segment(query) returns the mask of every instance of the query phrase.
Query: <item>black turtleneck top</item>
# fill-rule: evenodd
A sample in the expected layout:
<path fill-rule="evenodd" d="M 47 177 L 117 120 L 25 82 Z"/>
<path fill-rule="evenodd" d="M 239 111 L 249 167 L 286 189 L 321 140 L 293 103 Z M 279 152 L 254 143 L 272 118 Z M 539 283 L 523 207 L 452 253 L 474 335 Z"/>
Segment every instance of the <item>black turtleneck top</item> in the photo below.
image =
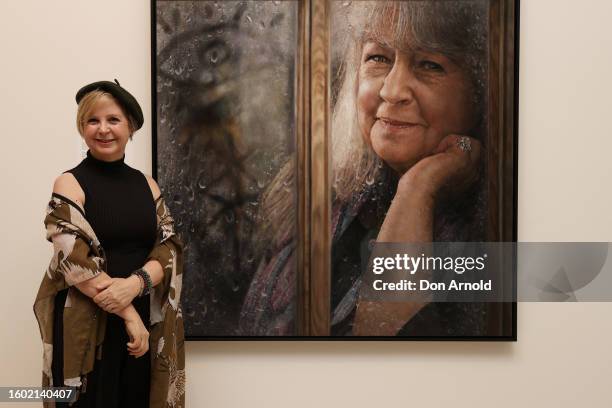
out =
<path fill-rule="evenodd" d="M 154 244 L 156 229 L 155 207 L 151 190 L 144 175 L 139 171 L 130 167 L 124 162 L 124 158 L 111 162 L 95 159 L 89 151 L 86 158 L 76 167 L 67 171 L 75 177 L 85 194 L 85 217 L 92 227 L 106 253 L 108 274 L 113 277 L 127 277 L 133 271 L 143 266 L 143 262 Z"/>
<path fill-rule="evenodd" d="M 85 194 L 85 215 L 105 250 L 107 257 L 109 275 L 116 277 L 125 277 L 144 264 L 134 264 L 137 258 L 136 253 L 142 253 L 145 258 L 154 243 L 156 230 L 156 220 L 155 207 L 151 190 L 143 173 L 127 165 L 123 158 L 116 161 L 108 162 L 95 159 L 88 150 L 87 156 L 78 166 L 68 171 L 75 177 Z"/>
<path fill-rule="evenodd" d="M 112 277 L 126 278 L 135 270 L 143 266 L 154 244 L 156 236 L 156 212 L 152 193 L 144 174 L 124 164 L 124 158 L 111 162 L 95 159 L 89 151 L 86 158 L 76 167 L 67 171 L 75 177 L 85 194 L 85 217 L 93 229 L 105 252 L 107 273 Z M 79 407 L 109 407 L 128 406 L 136 408 L 149 406 L 148 402 L 150 367 L 150 358 L 148 354 L 138 359 L 128 355 L 126 343 L 129 341 L 123 320 L 115 314 L 108 314 L 101 360 L 96 360 L 94 370 L 88 374 L 87 390 L 79 399 Z M 52 368 L 55 386 L 62 385 L 63 361 L 63 308 L 67 294 L 65 289 L 55 297 L 54 344 Z M 133 298 L 132 303 L 147 328 L 149 328 L 150 296 Z"/>

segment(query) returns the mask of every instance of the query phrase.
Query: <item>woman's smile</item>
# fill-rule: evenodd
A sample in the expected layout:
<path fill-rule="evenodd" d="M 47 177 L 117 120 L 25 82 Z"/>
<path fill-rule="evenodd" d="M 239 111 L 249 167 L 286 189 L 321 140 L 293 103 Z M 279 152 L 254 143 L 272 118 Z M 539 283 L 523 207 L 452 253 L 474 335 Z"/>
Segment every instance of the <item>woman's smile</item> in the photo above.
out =
<path fill-rule="evenodd" d="M 94 107 L 86 119 L 82 135 L 93 156 L 99 160 L 110 161 L 121 159 L 125 153 L 125 148 L 131 133 L 126 115 L 114 99 L 105 96 L 100 99 Z"/>
<path fill-rule="evenodd" d="M 372 128 L 371 132 L 379 134 L 383 138 L 389 138 L 400 137 L 400 138 L 413 136 L 418 133 L 421 134 L 424 128 L 421 124 L 414 123 L 412 122 L 400 121 L 387 118 L 377 118 Z"/>
<path fill-rule="evenodd" d="M 376 118 L 376 120 L 379 124 L 385 128 L 390 131 L 395 131 L 403 129 L 412 129 L 421 126 L 425 126 L 422 124 L 415 120 L 401 120 L 385 116 L 381 116 Z"/>
<path fill-rule="evenodd" d="M 399 121 L 398 121 L 386 118 L 378 118 L 379 121 L 384 125 L 390 127 L 406 128 L 410 127 L 419 126 L 415 123 Z"/>

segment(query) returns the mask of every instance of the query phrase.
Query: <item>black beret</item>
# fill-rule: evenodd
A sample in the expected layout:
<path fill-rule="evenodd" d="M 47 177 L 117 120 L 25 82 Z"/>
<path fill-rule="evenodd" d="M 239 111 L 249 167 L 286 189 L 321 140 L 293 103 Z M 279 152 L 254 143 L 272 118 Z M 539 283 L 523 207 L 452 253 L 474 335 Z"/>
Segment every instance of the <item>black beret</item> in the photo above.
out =
<path fill-rule="evenodd" d="M 77 105 L 85 95 L 90 92 L 96 90 L 107 92 L 113 96 L 125 110 L 134 120 L 136 124 L 136 130 L 140 129 L 144 122 L 143 112 L 138 102 L 127 90 L 120 86 L 119 82 L 115 78 L 115 82 L 105 81 L 94 82 L 83 87 L 76 94 Z"/>

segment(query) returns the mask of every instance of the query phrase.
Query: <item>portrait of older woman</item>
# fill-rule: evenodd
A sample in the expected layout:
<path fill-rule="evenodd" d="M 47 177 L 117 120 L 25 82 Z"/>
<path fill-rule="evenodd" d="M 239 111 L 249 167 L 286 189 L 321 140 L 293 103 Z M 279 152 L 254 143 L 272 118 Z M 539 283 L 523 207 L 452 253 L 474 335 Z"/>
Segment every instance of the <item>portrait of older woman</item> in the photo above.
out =
<path fill-rule="evenodd" d="M 485 241 L 486 208 L 484 152 L 487 148 L 486 112 L 489 2 L 484 0 L 459 0 L 455 1 L 426 1 L 332 2 L 332 81 L 331 128 L 332 196 L 331 335 L 476 336 L 486 333 L 487 308 L 477 303 L 446 303 L 370 302 L 360 299 L 361 266 L 367 262 L 372 242 Z M 246 335 L 286 335 L 295 333 L 295 274 L 296 244 L 292 238 L 294 203 L 281 187 L 294 177 L 295 164 L 289 161 L 268 189 L 261 210 L 260 241 L 266 243 L 242 309 L 241 328 Z"/>

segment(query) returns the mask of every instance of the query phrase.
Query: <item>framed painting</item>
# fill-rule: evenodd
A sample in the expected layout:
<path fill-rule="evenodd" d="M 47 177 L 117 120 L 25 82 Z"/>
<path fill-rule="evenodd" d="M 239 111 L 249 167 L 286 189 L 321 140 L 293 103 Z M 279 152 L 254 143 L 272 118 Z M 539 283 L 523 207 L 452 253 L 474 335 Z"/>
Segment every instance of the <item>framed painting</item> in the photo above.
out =
<path fill-rule="evenodd" d="M 365 297 L 366 273 L 375 247 L 382 243 L 515 242 L 516 232 L 518 0 L 448 0 L 362 1 L 309 0 L 263 1 L 152 1 L 153 171 L 166 198 L 185 246 L 185 267 L 182 299 L 187 339 L 445 339 L 516 340 L 516 303 L 511 301 L 380 301 Z"/>

